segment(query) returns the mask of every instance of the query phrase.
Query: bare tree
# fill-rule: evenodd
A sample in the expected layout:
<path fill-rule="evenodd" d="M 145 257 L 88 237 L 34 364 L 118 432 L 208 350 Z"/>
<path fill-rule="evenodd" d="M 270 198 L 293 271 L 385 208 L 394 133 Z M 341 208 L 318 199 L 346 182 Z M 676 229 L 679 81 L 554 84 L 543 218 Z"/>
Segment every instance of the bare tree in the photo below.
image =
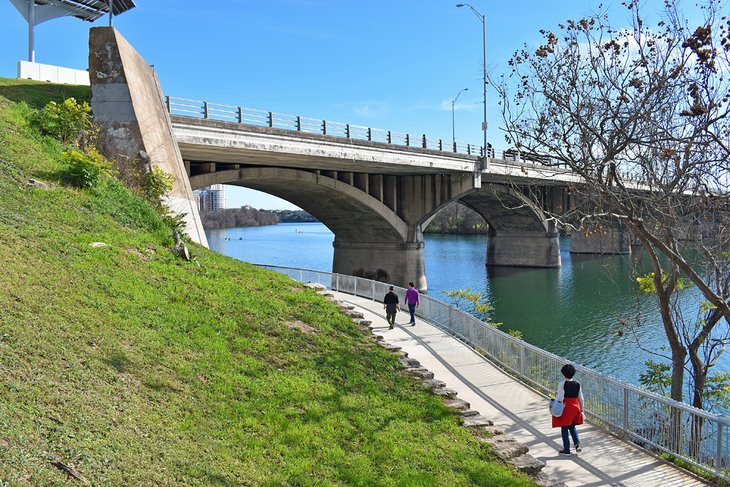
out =
<path fill-rule="evenodd" d="M 491 81 L 500 94 L 507 140 L 523 152 L 546 155 L 538 159 L 544 164 L 567 166 L 582 180 L 571 189 L 578 203 L 569 213 L 551 216 L 566 226 L 599 228 L 618 223 L 627 227 L 645 249 L 651 272 L 639 277 L 643 287 L 656 295 L 672 363 L 670 397 L 682 401 L 686 367 L 690 372 L 693 405 L 702 407 L 709 370 L 728 344 L 730 316 L 730 202 L 728 188 L 730 184 L 728 103 L 730 82 L 728 19 L 719 17 L 719 1 L 709 0 L 701 6 L 704 21 L 693 30 L 673 2 L 667 0 L 661 20 L 649 28 L 635 3 L 624 3 L 630 28 L 613 29 L 605 12 L 561 24 L 556 32 L 541 31 L 545 43 L 532 51 L 526 47 L 510 58 L 511 74 Z M 677 304 L 680 294 L 691 284 L 702 295 L 701 315 L 697 320 L 685 315 Z"/>

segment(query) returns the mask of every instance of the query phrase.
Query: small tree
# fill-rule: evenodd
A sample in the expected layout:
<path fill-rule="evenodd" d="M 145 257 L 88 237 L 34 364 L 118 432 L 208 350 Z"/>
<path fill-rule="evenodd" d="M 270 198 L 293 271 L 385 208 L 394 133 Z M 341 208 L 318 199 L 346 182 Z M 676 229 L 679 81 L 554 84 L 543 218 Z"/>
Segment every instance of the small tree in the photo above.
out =
<path fill-rule="evenodd" d="M 64 172 L 61 178 L 68 183 L 79 188 L 90 188 L 110 179 L 114 176 L 114 163 L 108 160 L 96 150 L 90 148 L 85 153 L 75 149 L 63 153 Z"/>
<path fill-rule="evenodd" d="M 451 291 L 443 291 L 444 294 L 451 299 L 454 305 L 458 308 L 471 313 L 487 324 L 496 328 L 500 328 L 504 323 L 493 321 L 492 314 L 495 308 L 483 298 L 482 294 L 477 292 L 472 292 L 470 288 Z M 518 339 L 523 339 L 522 333 L 518 330 L 511 329 L 506 332 Z"/>

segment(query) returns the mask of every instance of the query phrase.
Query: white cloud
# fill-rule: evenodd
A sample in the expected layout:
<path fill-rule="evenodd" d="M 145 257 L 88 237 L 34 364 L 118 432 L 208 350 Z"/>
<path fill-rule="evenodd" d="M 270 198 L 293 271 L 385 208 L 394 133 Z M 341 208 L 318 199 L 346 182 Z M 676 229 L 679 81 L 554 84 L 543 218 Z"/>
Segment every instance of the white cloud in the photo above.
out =
<path fill-rule="evenodd" d="M 390 114 L 392 110 L 392 107 L 390 103 L 386 101 L 369 101 L 365 102 L 352 104 L 352 111 L 357 115 L 364 118 L 375 118 L 384 116 Z"/>

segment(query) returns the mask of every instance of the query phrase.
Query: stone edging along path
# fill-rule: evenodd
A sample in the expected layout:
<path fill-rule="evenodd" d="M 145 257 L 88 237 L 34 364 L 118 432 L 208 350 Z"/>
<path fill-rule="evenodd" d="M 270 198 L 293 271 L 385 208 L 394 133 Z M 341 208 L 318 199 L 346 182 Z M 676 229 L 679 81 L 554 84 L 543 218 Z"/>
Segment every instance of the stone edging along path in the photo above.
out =
<path fill-rule="evenodd" d="M 445 383 L 434 378 L 434 373 L 421 366 L 418 360 L 408 357 L 408 353 L 404 351 L 398 346 L 386 342 L 382 336 L 373 334 L 371 321 L 365 320 L 362 312 L 356 311 L 354 306 L 338 300 L 320 284 L 309 283 L 304 286 L 312 288 L 339 307 L 342 313 L 351 318 L 361 332 L 371 337 L 383 348 L 397 355 L 402 366 L 400 374 L 421 381 L 422 386 L 434 394 L 443 398 L 444 404 L 461 417 L 463 426 L 467 428 L 482 442 L 489 444 L 496 456 L 517 470 L 530 476 L 537 485 L 553 487 L 561 487 L 566 485 L 541 471 L 546 464 L 528 454 L 529 448 L 505 433 L 477 411 L 471 409 L 469 403 L 456 397 L 458 392 L 447 388 Z"/>

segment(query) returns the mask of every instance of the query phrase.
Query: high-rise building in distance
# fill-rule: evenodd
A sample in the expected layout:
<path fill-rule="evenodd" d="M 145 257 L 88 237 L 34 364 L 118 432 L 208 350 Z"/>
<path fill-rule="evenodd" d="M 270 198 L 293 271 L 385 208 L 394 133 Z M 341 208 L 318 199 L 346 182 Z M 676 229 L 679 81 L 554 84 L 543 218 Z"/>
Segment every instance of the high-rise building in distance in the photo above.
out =
<path fill-rule="evenodd" d="M 218 184 L 194 191 L 195 198 L 198 205 L 199 211 L 213 211 L 226 208 L 224 185 Z"/>

